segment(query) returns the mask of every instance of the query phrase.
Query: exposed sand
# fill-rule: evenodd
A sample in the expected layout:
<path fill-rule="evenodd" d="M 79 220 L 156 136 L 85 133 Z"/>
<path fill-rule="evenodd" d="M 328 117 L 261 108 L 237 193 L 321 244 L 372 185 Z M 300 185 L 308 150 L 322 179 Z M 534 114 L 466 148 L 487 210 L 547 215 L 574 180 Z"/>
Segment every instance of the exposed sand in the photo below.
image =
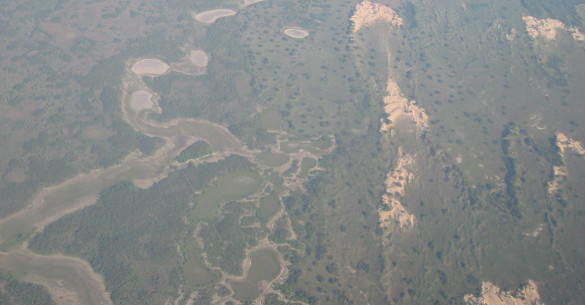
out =
<path fill-rule="evenodd" d="M 569 138 L 565 135 L 564 134 L 560 132 L 556 134 L 557 140 L 556 138 L 556 143 L 559 148 L 561 154 L 565 154 L 564 153 L 566 149 L 570 149 L 576 154 L 580 156 L 581 156 L 585 155 L 585 149 L 582 147 L 581 143 L 571 138 Z"/>
<path fill-rule="evenodd" d="M 202 12 L 197 14 L 193 13 L 193 17 L 198 21 L 203 23 L 210 24 L 214 23 L 216 20 L 223 17 L 232 16 L 236 14 L 236 11 L 229 9 L 215 9 L 217 10 L 213 10 Z"/>
<path fill-rule="evenodd" d="M 553 180 L 548 183 L 548 191 L 550 195 L 557 193 L 560 189 L 561 184 L 566 180 L 567 176 L 567 170 L 565 166 L 554 166 L 553 169 Z"/>
<path fill-rule="evenodd" d="M 247 6 L 252 4 L 262 2 L 266 0 L 244 0 L 244 6 Z"/>
<path fill-rule="evenodd" d="M 576 155 L 581 156 L 585 156 L 585 150 L 582 146 L 580 142 L 568 137 L 559 131 L 556 135 L 556 144 L 559 148 L 559 152 L 564 164 L 565 155 L 566 150 L 572 150 Z M 548 184 L 548 190 L 549 194 L 554 195 L 558 193 L 561 188 L 561 184 L 567 180 L 567 167 L 564 165 L 558 166 L 553 166 L 553 179 Z"/>
<path fill-rule="evenodd" d="M 209 57 L 206 52 L 205 52 L 201 50 L 195 50 L 193 51 L 192 51 L 189 57 L 189 61 L 196 66 L 201 67 L 205 67 L 208 65 L 209 61 Z"/>
<path fill-rule="evenodd" d="M 309 32 L 300 28 L 289 28 L 284 30 L 284 33 L 288 36 L 293 37 L 291 38 L 301 39 L 306 37 L 309 36 Z"/>
<path fill-rule="evenodd" d="M 383 206 L 378 210 L 380 219 L 380 227 L 388 227 L 393 221 L 399 223 L 401 227 L 405 226 L 409 227 L 414 225 L 414 216 L 408 213 L 399 200 L 399 198 L 405 196 L 405 186 L 412 181 L 414 177 L 411 172 L 415 162 L 413 156 L 406 154 L 402 154 L 400 151 L 401 156 L 395 169 L 389 172 L 385 181 L 386 188 L 385 192 L 382 196 Z"/>
<path fill-rule="evenodd" d="M 373 3 L 367 0 L 366 0 L 356 5 L 355 10 L 353 15 L 350 19 L 353 24 L 353 32 L 359 31 L 362 27 L 371 25 L 376 22 L 387 22 L 395 26 L 400 26 L 403 24 L 403 20 L 397 15 L 395 11 L 388 7 L 377 3 Z"/>
<path fill-rule="evenodd" d="M 424 109 L 416 105 L 415 106 L 415 101 L 410 101 L 403 97 L 397 84 L 390 79 L 388 79 L 387 88 L 388 95 L 384 97 L 384 110 L 388 117 L 381 119 L 381 123 L 380 132 L 386 132 L 391 130 L 397 120 L 402 117 L 410 118 L 416 125 L 419 132 L 428 128 L 428 117 Z"/>
<path fill-rule="evenodd" d="M 160 60 L 156 59 L 142 59 L 135 63 L 132 67 L 132 71 L 138 75 L 149 75 L 156 76 L 161 75 L 165 73 L 169 70 L 170 66 L 164 62 Z"/>
<path fill-rule="evenodd" d="M 505 35 L 507 39 L 507 40 L 512 41 L 514 41 L 517 35 L 517 32 L 515 28 L 512 28 L 510 33 Z"/>
<path fill-rule="evenodd" d="M 538 237 L 542 232 L 544 228 L 544 226 L 543 224 L 539 224 L 535 230 L 533 232 L 529 233 L 524 233 L 525 236 L 534 237 Z"/>
<path fill-rule="evenodd" d="M 149 92 L 144 90 L 140 90 L 133 93 L 130 99 L 130 104 L 133 110 L 137 112 L 143 110 L 148 109 L 152 109 L 154 105 L 152 101 L 152 94 Z"/>
<path fill-rule="evenodd" d="M 585 41 L 585 36 L 581 33 L 577 27 L 573 27 L 567 28 L 562 21 L 549 18 L 545 19 L 539 19 L 532 16 L 524 16 L 522 18 L 526 24 L 526 29 L 529 35 L 534 39 L 542 37 L 549 41 L 555 40 L 557 34 L 559 30 L 569 31 L 575 41 Z"/>
<path fill-rule="evenodd" d="M 489 282 L 482 282 L 482 294 L 479 298 L 472 295 L 464 295 L 464 301 L 472 305 L 544 305 L 541 301 L 536 283 L 531 280 L 529 280 L 528 284 L 516 292 L 503 291 L 498 287 Z"/>

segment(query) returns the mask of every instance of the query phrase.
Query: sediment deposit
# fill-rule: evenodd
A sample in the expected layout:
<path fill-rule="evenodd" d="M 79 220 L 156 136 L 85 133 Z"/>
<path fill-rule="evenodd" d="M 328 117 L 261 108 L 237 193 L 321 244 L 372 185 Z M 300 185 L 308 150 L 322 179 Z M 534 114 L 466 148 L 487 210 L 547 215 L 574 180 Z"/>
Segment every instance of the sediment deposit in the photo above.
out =
<path fill-rule="evenodd" d="M 581 33 L 577 27 L 566 27 L 564 23 L 558 20 L 553 19 L 549 18 L 543 19 L 539 19 L 532 16 L 525 16 L 522 18 L 526 24 L 526 29 L 528 33 L 533 39 L 537 39 L 538 37 L 542 37 L 549 41 L 555 40 L 559 30 L 569 31 L 574 40 L 579 41 L 585 41 L 585 36 Z"/>
<path fill-rule="evenodd" d="M 399 199 L 405 195 L 405 186 L 415 178 L 411 172 L 415 162 L 413 156 L 406 154 L 402 154 L 395 169 L 389 172 L 385 181 L 386 188 L 385 192 L 382 196 L 383 205 L 379 208 L 380 226 L 383 227 L 387 227 L 393 222 L 399 223 L 401 227 L 411 227 L 414 223 L 414 216 L 407 211 L 399 200 Z"/>
<path fill-rule="evenodd" d="M 419 132 L 428 128 L 428 117 L 423 108 L 416 105 L 414 101 L 409 101 L 404 97 L 403 97 L 397 84 L 392 80 L 388 78 L 387 87 L 388 95 L 384 97 L 384 110 L 387 116 L 381 120 L 380 132 L 385 132 L 390 131 L 395 124 L 396 121 L 402 117 L 408 118 L 415 123 Z"/>
<path fill-rule="evenodd" d="M 471 305 L 544 305 L 541 301 L 536 283 L 530 280 L 527 285 L 515 292 L 504 291 L 490 282 L 482 282 L 482 294 L 478 297 L 471 295 L 464 295 L 464 301 Z"/>
<path fill-rule="evenodd" d="M 389 7 L 376 3 L 366 0 L 356 5 L 354 13 L 350 19 L 353 25 L 352 29 L 354 33 L 355 32 L 359 31 L 362 27 L 371 25 L 376 22 L 387 22 L 395 26 L 400 26 L 403 24 L 403 20 L 398 16 L 394 10 Z"/>

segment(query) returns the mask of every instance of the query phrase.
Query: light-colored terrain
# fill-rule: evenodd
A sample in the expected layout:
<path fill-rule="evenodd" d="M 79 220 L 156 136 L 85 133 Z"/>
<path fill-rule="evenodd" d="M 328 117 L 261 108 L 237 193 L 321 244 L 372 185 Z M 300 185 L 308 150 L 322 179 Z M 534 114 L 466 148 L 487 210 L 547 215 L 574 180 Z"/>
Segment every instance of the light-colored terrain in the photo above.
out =
<path fill-rule="evenodd" d="M 194 65 L 198 67 L 205 67 L 208 65 L 209 61 L 209 57 L 205 51 L 201 50 L 192 50 L 191 53 L 189 57 L 189 61 Z"/>
<path fill-rule="evenodd" d="M 379 219 L 381 227 L 387 227 L 394 222 L 398 222 L 401 227 L 409 227 L 414 225 L 414 216 L 408 213 L 399 200 L 399 199 L 405 195 L 405 186 L 415 178 L 411 172 L 415 162 L 412 155 L 400 153 L 401 155 L 397 163 L 396 168 L 388 173 L 385 182 L 386 188 L 385 192 L 382 196 L 383 206 L 379 208 Z"/>
<path fill-rule="evenodd" d="M 420 132 L 428 128 L 428 116 L 422 107 L 415 105 L 415 101 L 409 101 L 404 97 L 403 97 L 399 87 L 392 79 L 388 79 L 387 88 L 388 95 L 384 97 L 384 110 L 387 116 L 387 117 L 381 120 L 381 124 L 380 131 L 383 132 L 391 131 L 397 120 L 403 117 L 408 118 L 415 123 L 418 131 Z"/>
<path fill-rule="evenodd" d="M 556 134 L 556 143 L 559 148 L 561 155 L 564 154 L 567 149 L 571 150 L 576 154 L 580 156 L 581 156 L 585 155 L 585 150 L 582 146 L 580 142 L 568 137 L 562 133 L 561 134 L 560 132 Z"/>
<path fill-rule="evenodd" d="M 285 29 L 284 32 L 287 36 L 298 39 L 301 39 L 306 37 L 309 36 L 309 32 L 300 28 L 287 28 L 289 29 Z"/>
<path fill-rule="evenodd" d="M 264 0 L 244 0 L 244 6 L 246 6 L 261 2 L 266 1 Z"/>
<path fill-rule="evenodd" d="M 553 178 L 548 184 L 548 190 L 549 194 L 553 195 L 559 192 L 560 189 L 563 182 L 565 182 L 567 178 L 567 168 L 565 164 L 565 153 L 569 150 L 573 151 L 576 155 L 581 156 L 585 156 L 585 150 L 582 146 L 580 142 L 568 137 L 564 134 L 559 131 L 556 135 L 556 144 L 559 150 L 559 153 L 563 161 L 563 165 L 553 166 Z"/>
<path fill-rule="evenodd" d="M 567 170 L 565 166 L 554 166 L 553 169 L 553 180 L 548 183 L 548 191 L 550 195 L 557 193 L 560 189 L 562 183 L 566 180 L 567 176 Z"/>
<path fill-rule="evenodd" d="M 366 0 L 356 5 L 354 13 L 350 19 L 353 25 L 352 29 L 354 33 L 358 31 L 365 26 L 369 26 L 377 22 L 387 22 L 395 26 L 400 26 L 403 24 L 403 20 L 398 16 L 394 10 L 389 7 L 376 3 Z"/>
<path fill-rule="evenodd" d="M 130 99 L 130 104 L 133 110 L 137 112 L 143 110 L 147 109 L 151 109 L 154 105 L 152 101 L 152 94 L 149 92 L 144 90 L 140 90 L 133 93 Z"/>
<path fill-rule="evenodd" d="M 164 62 L 160 60 L 156 59 L 141 59 L 134 64 L 131 69 L 135 73 L 139 75 L 147 75 L 156 76 L 161 75 L 165 73 L 169 70 L 170 66 Z"/>
<path fill-rule="evenodd" d="M 224 17 L 232 16 L 236 14 L 237 12 L 233 10 L 229 9 L 217 9 L 215 10 L 206 11 L 199 13 L 194 13 L 192 14 L 195 20 L 196 20 L 203 23 L 210 24 L 214 23 L 217 19 Z"/>
<path fill-rule="evenodd" d="M 526 29 L 529 35 L 534 39 L 541 37 L 549 41 L 555 40 L 559 30 L 564 30 L 570 32 L 574 40 L 579 41 L 585 41 L 585 36 L 581 33 L 577 27 L 566 27 L 564 23 L 558 20 L 553 19 L 549 18 L 543 19 L 539 19 L 532 16 L 525 16 L 521 19 L 523 19 L 526 25 Z"/>
<path fill-rule="evenodd" d="M 515 292 L 504 291 L 490 282 L 482 282 L 482 293 L 480 297 L 475 297 L 472 295 L 464 295 L 464 301 L 471 305 L 544 305 L 541 301 L 536 283 L 531 280 L 530 279 L 527 285 Z"/>

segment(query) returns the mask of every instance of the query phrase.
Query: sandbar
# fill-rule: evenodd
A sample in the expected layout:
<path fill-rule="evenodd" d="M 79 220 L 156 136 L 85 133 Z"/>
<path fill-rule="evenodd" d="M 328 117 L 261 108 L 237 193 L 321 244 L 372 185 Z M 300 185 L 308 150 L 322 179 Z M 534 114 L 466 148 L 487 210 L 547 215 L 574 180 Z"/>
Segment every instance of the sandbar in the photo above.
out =
<path fill-rule="evenodd" d="M 209 57 L 204 51 L 200 50 L 195 50 L 191 52 L 189 59 L 190 62 L 195 65 L 199 67 L 206 67 L 209 61 Z"/>
<path fill-rule="evenodd" d="M 229 9 L 217 9 L 215 10 L 205 11 L 197 14 L 193 14 L 193 17 L 198 21 L 204 23 L 210 24 L 214 23 L 217 19 L 224 17 L 236 15 L 236 11 Z"/>
<path fill-rule="evenodd" d="M 133 93 L 130 100 L 130 104 L 133 110 L 138 112 L 139 111 L 147 109 L 151 109 L 153 106 L 152 98 L 152 94 L 149 92 L 144 90 L 140 90 Z"/>
<path fill-rule="evenodd" d="M 162 61 L 157 59 L 142 59 L 137 62 L 132 66 L 132 70 L 135 74 L 140 75 L 161 75 L 165 73 L 170 69 L 169 65 Z"/>
<path fill-rule="evenodd" d="M 284 32 L 287 36 L 289 36 L 293 38 L 301 39 L 307 37 L 309 34 L 309 32 L 305 30 L 298 28 L 288 28 L 290 29 L 285 29 Z"/>

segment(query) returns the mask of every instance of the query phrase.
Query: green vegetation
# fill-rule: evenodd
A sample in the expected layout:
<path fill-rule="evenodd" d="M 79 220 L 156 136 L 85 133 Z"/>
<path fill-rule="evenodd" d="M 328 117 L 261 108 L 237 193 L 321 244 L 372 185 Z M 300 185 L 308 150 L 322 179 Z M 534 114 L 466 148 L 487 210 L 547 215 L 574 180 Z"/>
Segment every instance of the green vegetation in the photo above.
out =
<path fill-rule="evenodd" d="M 301 170 L 299 176 L 301 178 L 306 178 L 309 173 L 310 170 L 316 166 L 317 162 L 315 159 L 307 157 L 304 157 L 301 163 Z"/>
<path fill-rule="evenodd" d="M 194 239 L 189 239 L 185 244 L 183 251 L 185 257 L 185 261 L 183 267 L 183 274 L 185 282 L 186 290 L 192 291 L 210 284 L 217 280 L 217 274 L 212 271 L 206 265 L 202 258 L 202 252 L 198 247 Z"/>
<path fill-rule="evenodd" d="M 278 167 L 284 165 L 291 159 L 285 154 L 270 152 L 262 152 L 256 155 L 256 156 L 259 161 L 264 164 L 271 167 Z"/>
<path fill-rule="evenodd" d="M 0 304 L 11 305 L 50 305 L 57 304 L 51 297 L 45 288 L 39 285 L 23 282 L 16 279 L 9 272 L 1 271 L 0 269 L 0 283 L 2 287 L 0 290 Z"/>
<path fill-rule="evenodd" d="M 212 153 L 211 146 L 207 142 L 203 141 L 197 141 L 182 151 L 180 155 L 175 158 L 177 161 L 182 163 L 192 159 L 196 159 Z"/>
<path fill-rule="evenodd" d="M 102 278 L 114 304 L 230 304 L 234 299 L 244 304 L 260 301 L 271 304 L 461 304 L 465 294 L 478 293 L 483 281 L 490 281 L 505 289 L 514 289 L 531 279 L 537 282 L 544 303 L 577 303 L 585 297 L 582 287 L 584 243 L 575 242 L 584 232 L 585 161 L 569 148 L 562 154 L 555 141 L 557 131 L 585 144 L 582 78 L 585 65 L 583 46 L 562 29 L 554 41 L 534 40 L 526 32 L 522 16 L 557 19 L 584 32 L 583 6 L 578 1 L 510 0 L 451 2 L 422 1 L 380 2 L 392 6 L 405 23 L 399 28 L 380 21 L 353 34 L 348 18 L 354 11 L 355 0 L 263 1 L 244 7 L 241 1 L 94 1 L 90 8 L 86 2 L 31 0 L 4 4 L 0 20 L 0 110 L 0 219 L 3 270 L 20 271 L 0 276 L 0 304 L 55 304 L 42 287 L 25 282 L 28 277 L 68 277 L 78 269 L 49 272 L 53 266 L 10 260 L 18 258 L 20 244 L 41 255 L 60 254 L 85 259 Z M 418 130 L 405 118 L 390 133 L 379 132 L 388 77 L 397 83 L 402 95 L 424 109 L 429 118 L 428 129 Z M 384 180 L 407 153 L 413 160 L 400 202 L 414 218 L 413 227 L 401 226 L 391 218 L 380 227 L 381 196 L 385 191 Z M 189 75 L 173 70 L 161 76 L 132 79 L 126 74 L 128 65 L 139 58 L 159 58 L 174 67 L 184 64 L 192 47 L 209 53 L 209 64 L 200 75 Z M 122 91 L 139 83 L 155 93 L 160 110 L 146 115 L 141 129 L 123 119 Z M 194 21 L 190 13 L 217 8 L 233 8 L 237 14 L 206 25 Z M 311 33 L 301 40 L 286 36 L 282 30 L 296 25 Z M 555 191 L 548 191 L 556 166 L 567 171 Z M 180 151 L 194 129 L 203 139 Z M 247 254 L 252 264 L 247 277 L 238 281 Z M 266 289 L 259 283 L 272 281 L 284 267 L 289 277 L 275 281 Z M 95 195 L 97 202 L 77 211 L 72 208 Z M 164 143 L 178 143 L 171 149 L 158 151 Z M 41 233 L 34 230 L 36 224 L 47 225 Z"/>
<path fill-rule="evenodd" d="M 193 217 L 198 218 L 207 218 L 211 217 L 223 202 L 239 199 L 256 192 L 260 186 L 262 181 L 260 176 L 253 171 L 246 170 L 242 171 L 236 171 L 222 177 L 221 177 L 204 191 L 201 195 L 196 198 L 196 207 L 192 213 Z"/>

